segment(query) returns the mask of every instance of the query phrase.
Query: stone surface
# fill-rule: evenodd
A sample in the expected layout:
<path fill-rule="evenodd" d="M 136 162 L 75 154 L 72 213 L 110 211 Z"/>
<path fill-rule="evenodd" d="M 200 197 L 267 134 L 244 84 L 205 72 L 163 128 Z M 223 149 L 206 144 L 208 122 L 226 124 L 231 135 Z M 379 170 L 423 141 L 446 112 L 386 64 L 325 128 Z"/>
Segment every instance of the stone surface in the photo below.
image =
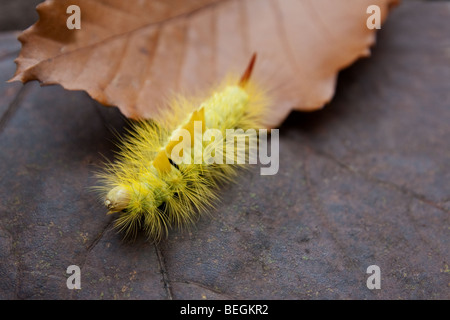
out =
<path fill-rule="evenodd" d="M 38 15 L 35 8 L 40 3 L 44 0 L 2 0 L 0 3 L 0 30 L 22 30 L 30 26 L 38 20 Z"/>

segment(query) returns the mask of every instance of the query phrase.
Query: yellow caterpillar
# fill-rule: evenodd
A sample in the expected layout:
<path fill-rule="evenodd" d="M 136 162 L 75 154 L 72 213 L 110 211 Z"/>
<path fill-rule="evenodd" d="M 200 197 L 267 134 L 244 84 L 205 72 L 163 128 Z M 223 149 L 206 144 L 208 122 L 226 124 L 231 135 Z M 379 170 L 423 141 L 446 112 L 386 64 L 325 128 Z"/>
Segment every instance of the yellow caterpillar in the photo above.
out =
<path fill-rule="evenodd" d="M 252 135 L 250 129 L 262 128 L 262 116 L 267 105 L 264 95 L 249 79 L 257 56 L 253 55 L 249 65 L 239 81 L 229 81 L 212 92 L 208 98 L 198 105 L 194 102 L 184 98 L 178 98 L 171 103 L 169 113 L 164 116 L 163 122 L 139 121 L 133 125 L 133 129 L 121 142 L 120 149 L 115 162 L 107 164 L 106 169 L 98 175 L 101 181 L 101 186 L 97 187 L 110 214 L 115 213 L 119 215 L 115 222 L 115 227 L 124 232 L 126 236 L 135 236 L 139 229 L 143 229 L 151 239 L 158 241 L 173 226 L 180 227 L 191 224 L 198 214 L 207 210 L 217 198 L 218 183 L 232 180 L 242 163 L 237 157 L 244 150 L 247 156 L 256 146 L 249 142 Z M 235 146 L 234 138 L 247 140 L 242 151 Z M 227 129 L 243 129 L 235 131 L 232 141 L 227 140 Z M 216 135 L 204 134 L 209 130 L 215 130 Z"/>

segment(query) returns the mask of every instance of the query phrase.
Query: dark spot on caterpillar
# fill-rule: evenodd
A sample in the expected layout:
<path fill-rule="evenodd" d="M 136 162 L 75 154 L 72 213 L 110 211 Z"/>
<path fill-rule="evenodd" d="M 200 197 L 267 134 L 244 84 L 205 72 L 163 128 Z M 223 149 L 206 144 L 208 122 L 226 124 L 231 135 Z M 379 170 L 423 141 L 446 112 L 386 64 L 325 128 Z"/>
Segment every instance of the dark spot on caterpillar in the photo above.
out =
<path fill-rule="evenodd" d="M 174 162 L 173 161 L 173 160 L 169 158 L 169 160 L 170 164 L 178 170 L 179 170 L 179 166 Z"/>
<path fill-rule="evenodd" d="M 166 209 L 166 204 L 164 201 L 158 208 L 158 210 L 162 211 L 161 212 L 165 213 Z"/>

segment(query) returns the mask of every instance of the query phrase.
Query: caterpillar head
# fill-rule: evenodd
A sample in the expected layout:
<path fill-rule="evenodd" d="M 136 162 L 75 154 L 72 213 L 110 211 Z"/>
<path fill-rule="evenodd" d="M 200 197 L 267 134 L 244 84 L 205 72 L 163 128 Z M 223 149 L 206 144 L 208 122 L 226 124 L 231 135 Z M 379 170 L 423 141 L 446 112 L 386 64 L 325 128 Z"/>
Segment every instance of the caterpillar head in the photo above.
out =
<path fill-rule="evenodd" d="M 121 186 L 118 186 L 110 190 L 105 199 L 104 204 L 107 207 L 108 211 L 109 209 L 108 214 L 119 212 L 125 209 L 128 205 L 130 201 L 131 196 L 130 193 L 125 187 Z"/>

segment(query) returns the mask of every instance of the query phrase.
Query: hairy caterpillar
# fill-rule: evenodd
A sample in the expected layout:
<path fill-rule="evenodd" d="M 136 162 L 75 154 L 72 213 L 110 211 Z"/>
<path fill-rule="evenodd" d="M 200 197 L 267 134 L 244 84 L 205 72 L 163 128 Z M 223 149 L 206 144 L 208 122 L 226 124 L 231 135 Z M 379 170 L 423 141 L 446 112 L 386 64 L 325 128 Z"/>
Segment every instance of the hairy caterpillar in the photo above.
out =
<path fill-rule="evenodd" d="M 160 123 L 148 121 L 140 121 L 134 124 L 132 129 L 126 137 L 121 139 L 120 149 L 115 161 L 106 165 L 106 169 L 98 175 L 102 183 L 98 188 L 109 214 L 119 213 L 114 226 L 120 231 L 124 231 L 126 236 L 135 236 L 139 229 L 143 229 L 151 240 L 159 240 L 172 226 L 181 227 L 191 224 L 199 213 L 206 211 L 218 197 L 217 192 L 219 184 L 233 179 L 242 163 L 236 157 L 244 150 L 246 155 L 256 146 L 248 141 L 240 151 L 235 145 L 235 138 L 251 138 L 251 129 L 262 128 L 262 116 L 267 105 L 264 95 L 250 80 L 256 56 L 254 55 L 241 78 L 229 81 L 213 91 L 209 97 L 200 104 L 185 98 L 178 98 L 171 102 L 171 110 Z M 209 129 L 216 130 L 217 135 L 206 137 L 201 134 Z M 227 138 L 227 129 L 237 129 L 231 141 Z M 196 133 L 200 128 L 200 140 Z M 179 134 L 188 132 L 188 136 Z"/>

